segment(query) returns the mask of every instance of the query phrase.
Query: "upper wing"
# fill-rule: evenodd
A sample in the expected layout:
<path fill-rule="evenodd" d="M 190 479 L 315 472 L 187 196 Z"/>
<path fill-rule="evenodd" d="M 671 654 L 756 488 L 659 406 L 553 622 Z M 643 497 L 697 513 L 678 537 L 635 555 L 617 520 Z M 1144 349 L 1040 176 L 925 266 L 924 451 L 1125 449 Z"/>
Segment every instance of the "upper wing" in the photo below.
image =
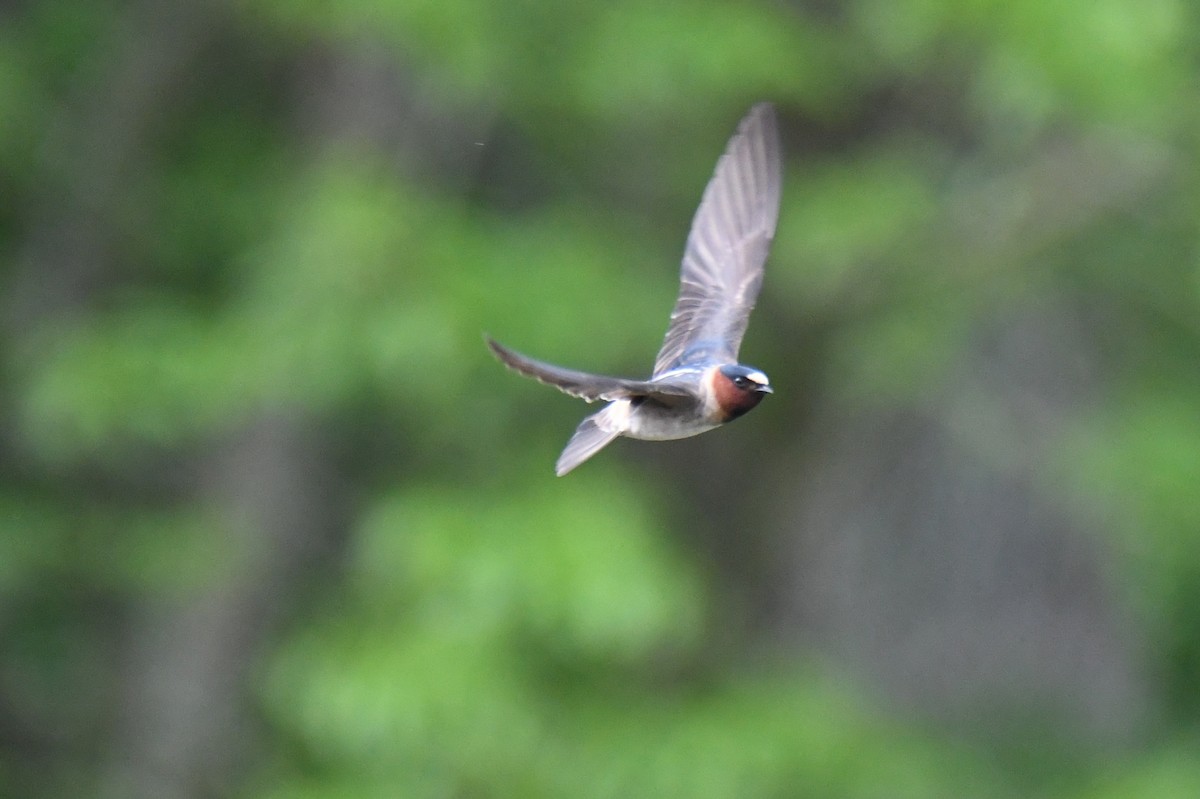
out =
<path fill-rule="evenodd" d="M 557 388 L 565 393 L 591 402 L 599 400 L 612 400 L 642 396 L 652 397 L 665 404 L 673 405 L 694 397 L 694 392 L 682 383 L 666 381 L 640 381 L 592 374 L 564 368 L 530 358 L 505 347 L 489 337 L 485 341 L 499 360 L 515 371 Z"/>
<path fill-rule="evenodd" d="M 749 111 L 718 162 L 693 221 L 682 264 L 680 292 L 662 348 L 655 361 L 654 375 L 701 359 L 731 362 L 735 359 L 762 281 L 763 267 L 777 222 L 781 185 L 781 156 L 773 106 L 760 102 Z"/>

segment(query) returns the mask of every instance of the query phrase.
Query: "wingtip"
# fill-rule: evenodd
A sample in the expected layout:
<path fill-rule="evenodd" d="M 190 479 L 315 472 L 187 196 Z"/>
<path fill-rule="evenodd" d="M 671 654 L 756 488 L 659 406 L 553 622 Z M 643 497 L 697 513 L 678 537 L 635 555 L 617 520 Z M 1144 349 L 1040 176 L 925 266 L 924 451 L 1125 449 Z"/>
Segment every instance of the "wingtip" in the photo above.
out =
<path fill-rule="evenodd" d="M 510 351 L 505 346 L 501 344 L 485 332 L 483 336 L 486 345 L 495 357 L 504 363 L 508 363 L 510 359 L 508 356 Z"/>
<path fill-rule="evenodd" d="M 776 117 L 776 112 L 774 104 L 768 101 L 762 101 L 752 105 L 744 117 L 740 127 L 745 127 L 759 121 L 764 124 L 775 125 Z"/>
<path fill-rule="evenodd" d="M 485 334 L 485 343 L 495 358 L 504 366 L 520 374 L 537 378 L 526 369 L 522 367 L 523 356 L 503 345 L 489 335 Z"/>
<path fill-rule="evenodd" d="M 763 101 L 753 105 L 740 122 L 737 133 L 730 142 L 731 146 L 739 139 L 750 137 L 761 139 L 772 151 L 778 151 L 778 125 L 775 107 L 771 102 Z"/>

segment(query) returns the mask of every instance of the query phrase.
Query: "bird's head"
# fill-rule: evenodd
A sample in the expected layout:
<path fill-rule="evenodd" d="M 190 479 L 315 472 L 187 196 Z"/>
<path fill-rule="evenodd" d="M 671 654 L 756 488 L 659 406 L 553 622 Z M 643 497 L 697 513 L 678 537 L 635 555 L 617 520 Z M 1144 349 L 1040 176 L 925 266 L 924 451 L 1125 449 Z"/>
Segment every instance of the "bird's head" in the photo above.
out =
<path fill-rule="evenodd" d="M 742 415 L 755 407 L 765 395 L 773 392 L 766 374 L 755 368 L 739 364 L 720 366 L 713 374 L 713 387 L 716 400 L 727 421 Z"/>

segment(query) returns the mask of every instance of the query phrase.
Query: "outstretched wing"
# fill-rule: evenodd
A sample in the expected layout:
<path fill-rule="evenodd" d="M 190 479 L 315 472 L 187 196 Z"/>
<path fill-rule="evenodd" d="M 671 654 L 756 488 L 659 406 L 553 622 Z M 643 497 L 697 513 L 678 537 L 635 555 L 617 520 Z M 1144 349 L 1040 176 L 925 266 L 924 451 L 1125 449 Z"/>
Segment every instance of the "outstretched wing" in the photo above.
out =
<path fill-rule="evenodd" d="M 761 285 L 764 265 L 776 226 L 781 188 L 781 157 L 774 110 L 769 103 L 755 105 L 742 121 L 721 156 L 692 223 L 681 268 L 681 289 L 662 348 L 655 361 L 654 375 L 698 361 L 734 362 Z"/>
<path fill-rule="evenodd" d="M 514 351 L 487 337 L 487 344 L 499 360 L 514 371 L 556 388 L 565 393 L 591 402 L 599 400 L 612 400 L 636 397 L 651 397 L 665 404 L 673 405 L 694 397 L 694 393 L 686 385 L 665 381 L 643 381 L 598 375 L 564 368 L 533 359 Z"/>

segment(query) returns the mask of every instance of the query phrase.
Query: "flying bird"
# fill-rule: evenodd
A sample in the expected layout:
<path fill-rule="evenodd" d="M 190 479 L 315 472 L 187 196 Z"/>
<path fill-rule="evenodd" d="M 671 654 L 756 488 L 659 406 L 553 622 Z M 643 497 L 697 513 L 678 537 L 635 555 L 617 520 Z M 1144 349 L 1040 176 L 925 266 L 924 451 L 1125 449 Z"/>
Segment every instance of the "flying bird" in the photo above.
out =
<path fill-rule="evenodd" d="M 597 375 L 561 367 L 527 357 L 487 337 L 489 349 L 509 368 L 588 402 L 607 401 L 605 408 L 583 419 L 556 463 L 556 474 L 562 477 L 619 436 L 649 440 L 667 440 L 689 437 L 725 424 L 753 409 L 772 388 L 765 372 L 738 362 L 738 351 L 763 280 L 763 267 L 776 226 L 781 190 L 781 156 L 773 106 L 760 102 L 747 113 L 720 158 L 694 217 L 682 262 L 680 292 L 650 378 L 642 380 Z"/>

